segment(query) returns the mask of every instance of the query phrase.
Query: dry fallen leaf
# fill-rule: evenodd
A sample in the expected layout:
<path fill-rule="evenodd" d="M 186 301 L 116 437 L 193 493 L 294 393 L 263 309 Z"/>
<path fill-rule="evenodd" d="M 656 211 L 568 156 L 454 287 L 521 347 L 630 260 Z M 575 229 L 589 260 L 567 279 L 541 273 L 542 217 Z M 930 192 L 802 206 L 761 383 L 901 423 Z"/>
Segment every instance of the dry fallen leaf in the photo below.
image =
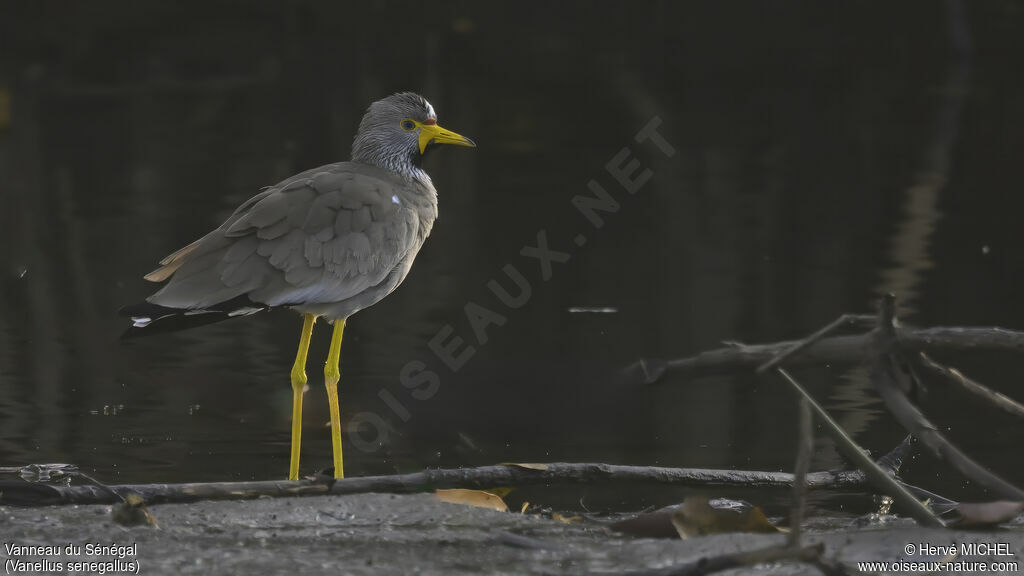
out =
<path fill-rule="evenodd" d="M 578 522 L 582 520 L 582 516 L 565 516 L 556 512 L 552 514 L 552 519 L 558 522 L 567 524 L 569 523 Z"/>
<path fill-rule="evenodd" d="M 1004 501 L 995 501 L 982 503 L 959 503 L 955 509 L 959 514 L 959 518 L 950 524 L 951 527 L 962 528 L 975 528 L 988 527 L 1008 522 L 1024 511 L 1024 502 Z"/>
<path fill-rule="evenodd" d="M 142 497 L 133 493 L 129 493 L 124 498 L 123 503 L 115 504 L 111 509 L 112 520 L 117 524 L 128 527 L 145 525 L 158 527 L 158 523 L 154 517 L 149 512 L 146 507 L 146 503 Z"/>
<path fill-rule="evenodd" d="M 688 497 L 672 515 L 672 523 L 682 539 L 700 535 L 731 532 L 744 532 L 771 533 L 780 531 L 768 521 L 761 509 L 742 501 L 723 499 L 708 499 L 704 497 Z"/>
<path fill-rule="evenodd" d="M 526 469 L 539 471 L 543 471 L 548 469 L 548 465 L 539 463 L 517 463 L 505 462 L 500 465 L 517 467 Z"/>
<path fill-rule="evenodd" d="M 512 487 L 495 487 L 493 488 L 489 488 L 486 492 L 493 494 L 503 499 L 508 496 L 516 488 Z"/>
<path fill-rule="evenodd" d="M 708 499 L 704 497 L 689 497 L 683 503 L 663 508 L 653 512 L 640 514 L 632 518 L 614 523 L 609 526 L 613 530 L 638 536 L 656 538 L 674 538 L 725 532 L 780 532 L 785 530 L 773 526 L 760 509 L 743 501 L 724 499 Z"/>
<path fill-rule="evenodd" d="M 489 492 L 480 490 L 460 489 L 439 489 L 434 492 L 440 501 L 451 503 L 467 505 L 495 510 L 504 512 L 508 510 L 507 506 L 501 497 Z"/>

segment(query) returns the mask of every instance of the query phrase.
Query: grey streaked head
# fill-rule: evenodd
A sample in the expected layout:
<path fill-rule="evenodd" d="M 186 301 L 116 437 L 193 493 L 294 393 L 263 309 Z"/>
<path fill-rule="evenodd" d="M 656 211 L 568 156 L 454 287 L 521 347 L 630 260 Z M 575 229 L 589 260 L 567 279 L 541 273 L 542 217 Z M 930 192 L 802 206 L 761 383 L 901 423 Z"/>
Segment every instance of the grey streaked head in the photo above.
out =
<path fill-rule="evenodd" d="M 353 143 L 352 154 L 353 161 L 377 166 L 392 171 L 410 179 L 429 180 L 428 176 L 419 167 L 420 160 L 428 144 L 453 144 L 467 146 L 476 146 L 471 140 L 437 126 L 437 116 L 432 106 L 423 96 L 410 92 L 394 94 L 371 104 L 363 117 Z"/>

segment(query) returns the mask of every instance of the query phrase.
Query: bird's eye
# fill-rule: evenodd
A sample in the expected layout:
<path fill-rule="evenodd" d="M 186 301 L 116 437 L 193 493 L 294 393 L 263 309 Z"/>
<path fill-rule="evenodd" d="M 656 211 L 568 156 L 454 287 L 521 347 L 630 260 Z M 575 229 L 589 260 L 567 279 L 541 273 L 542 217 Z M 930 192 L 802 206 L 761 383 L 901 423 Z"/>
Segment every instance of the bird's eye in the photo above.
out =
<path fill-rule="evenodd" d="M 416 126 L 415 122 L 410 119 L 404 119 L 400 124 L 402 129 L 406 131 L 410 131 L 415 130 Z"/>

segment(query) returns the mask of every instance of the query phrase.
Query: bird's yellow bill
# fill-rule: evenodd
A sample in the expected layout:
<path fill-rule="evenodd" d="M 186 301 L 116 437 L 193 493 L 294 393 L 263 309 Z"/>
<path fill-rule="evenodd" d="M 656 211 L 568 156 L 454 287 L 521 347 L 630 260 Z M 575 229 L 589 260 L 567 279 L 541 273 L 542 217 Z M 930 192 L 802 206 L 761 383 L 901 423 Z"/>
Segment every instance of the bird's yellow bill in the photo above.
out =
<path fill-rule="evenodd" d="M 436 124 L 420 124 L 419 147 L 421 154 L 425 151 L 426 146 L 432 141 L 441 144 L 451 144 L 471 147 L 475 147 L 475 143 L 470 139 L 456 133 L 448 130 Z"/>

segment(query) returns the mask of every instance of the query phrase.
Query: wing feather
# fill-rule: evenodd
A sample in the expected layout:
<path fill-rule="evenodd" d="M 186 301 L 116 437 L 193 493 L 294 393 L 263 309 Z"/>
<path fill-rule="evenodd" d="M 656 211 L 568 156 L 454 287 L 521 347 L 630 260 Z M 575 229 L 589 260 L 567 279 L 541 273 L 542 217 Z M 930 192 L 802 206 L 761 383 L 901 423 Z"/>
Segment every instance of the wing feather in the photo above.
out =
<path fill-rule="evenodd" d="M 325 304 L 344 301 L 383 282 L 422 243 L 434 215 L 423 229 L 417 209 L 404 206 L 399 199 L 418 192 L 402 188 L 410 185 L 365 166 L 345 162 L 304 172 L 258 194 L 241 206 L 218 229 L 164 259 L 164 265 L 146 278 L 171 281 L 149 299 L 153 303 L 181 308 L 198 308 L 246 294 L 254 301 L 268 305 Z"/>

